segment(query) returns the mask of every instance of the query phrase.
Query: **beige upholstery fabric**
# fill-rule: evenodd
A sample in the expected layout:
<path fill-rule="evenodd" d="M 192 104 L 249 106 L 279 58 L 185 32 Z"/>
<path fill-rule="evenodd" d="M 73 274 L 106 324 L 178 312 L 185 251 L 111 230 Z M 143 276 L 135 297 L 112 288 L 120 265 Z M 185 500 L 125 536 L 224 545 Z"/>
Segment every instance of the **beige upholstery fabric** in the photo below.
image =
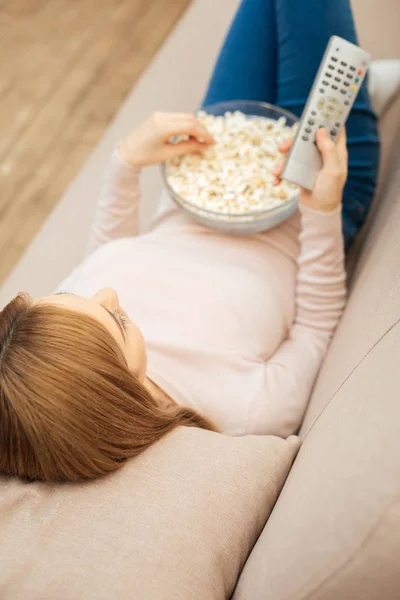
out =
<path fill-rule="evenodd" d="M 360 255 L 354 275 L 350 301 L 315 388 L 302 431 L 306 439 L 275 508 L 243 570 L 234 597 L 238 600 L 396 600 L 400 597 L 398 566 L 400 531 L 399 459 L 400 409 L 399 331 L 400 283 L 400 157 L 392 142 L 399 139 L 400 96 L 381 124 L 384 140 L 380 186 L 366 236 L 352 254 L 352 267 Z M 263 466 L 254 455 L 254 438 L 231 438 L 202 435 L 195 442 L 185 443 L 179 458 L 179 444 L 166 447 L 164 472 L 160 461 L 152 470 L 131 465 L 115 477 L 119 486 L 111 485 L 107 500 L 96 486 L 59 493 L 44 493 L 40 486 L 0 485 L 0 557 L 9 557 L 0 572 L 10 591 L 0 587 L 1 600 L 69 598 L 157 598 L 149 594 L 128 596 L 124 583 L 143 584 L 138 562 L 143 551 L 158 570 L 170 569 L 165 591 L 185 600 L 226 596 L 269 508 L 259 498 L 266 492 Z M 113 143 L 152 110 L 191 110 L 199 101 L 221 39 L 239 0 L 193 0 L 189 10 L 126 102 L 87 165 L 62 200 L 0 293 L 0 306 L 22 288 L 36 295 L 50 292 L 80 259 L 103 171 Z M 352 0 L 362 45 L 377 58 L 400 57 L 399 0 Z M 147 170 L 143 183 L 145 203 L 157 197 L 160 183 L 158 168 Z M 161 523 L 182 525 L 183 518 L 191 519 L 192 529 L 172 531 Z M 35 584 L 36 596 L 18 590 L 19 581 Z M 95 596 L 85 593 L 88 580 L 97 585 L 98 572 L 102 576 Z M 156 515 L 150 523 L 136 516 L 148 514 L 150 499 Z M 171 549 L 181 547 L 179 563 L 171 563 Z M 265 440 L 259 437 L 258 450 L 263 456 Z M 154 204 L 146 204 L 145 222 Z M 179 571 L 181 584 L 174 589 L 175 577 Z M 141 552 L 131 550 L 136 538 Z M 213 485 L 218 469 L 219 486 Z M 32 527 L 42 528 L 40 537 Z M 242 510 L 246 492 L 247 510 Z M 53 563 L 45 572 L 47 559 Z"/>
<path fill-rule="evenodd" d="M 376 193 L 364 226 L 358 236 L 347 258 L 347 269 L 350 279 L 352 279 L 354 269 L 363 248 L 366 236 L 375 225 L 376 217 L 381 205 L 381 199 L 391 182 L 393 176 L 393 172 L 396 167 L 396 158 L 394 154 L 399 151 L 400 121 L 400 91 L 386 109 L 382 119 L 380 119 L 379 126 L 381 137 L 381 152 L 378 182 Z"/>
<path fill-rule="evenodd" d="M 374 59 L 387 58 L 400 58 L 400 39 L 398 34 L 400 25 L 400 12 L 398 0 L 351 0 L 354 16 L 356 21 L 360 44 L 372 53 Z"/>
<path fill-rule="evenodd" d="M 400 454 L 399 450 L 400 428 L 400 382 L 398 362 L 400 343 L 400 322 L 396 323 L 342 385 L 309 432 L 274 510 L 242 572 L 233 600 L 334 600 L 398 600 L 400 596 L 400 572 L 398 568 L 400 548 Z"/>
<path fill-rule="evenodd" d="M 231 594 L 240 571 L 272 508 L 299 446 L 299 439 L 293 436 L 286 441 L 272 436 L 231 437 L 195 428 L 179 427 L 108 478 L 84 484 L 66 485 L 29 484 L 0 478 L 0 599 L 5 600 L 222 600 Z"/>
<path fill-rule="evenodd" d="M 400 554 L 400 370 L 400 95 L 388 111 L 380 125 L 383 145 L 381 173 L 378 191 L 368 223 L 349 260 L 349 266 L 355 269 L 351 280 L 349 302 L 317 381 L 301 431 L 304 443 L 275 508 L 244 568 L 232 600 L 398 600 L 400 596 L 400 571 L 398 567 Z M 358 0 L 354 3 L 359 25 L 361 42 L 377 57 L 400 56 L 400 43 L 397 35 L 400 13 L 397 0 Z M 390 25 L 383 31 L 385 22 Z"/>
<path fill-rule="evenodd" d="M 400 316 L 400 299 L 399 295 L 400 277 L 399 245 L 400 215 L 400 113 L 390 110 L 390 122 L 386 123 L 392 131 L 398 131 L 397 145 L 392 146 L 385 171 L 385 181 L 378 196 L 374 212 L 351 283 L 350 295 L 347 306 L 316 384 L 313 396 L 303 424 L 302 434 L 306 433 L 314 420 L 335 392 L 363 358 Z"/>

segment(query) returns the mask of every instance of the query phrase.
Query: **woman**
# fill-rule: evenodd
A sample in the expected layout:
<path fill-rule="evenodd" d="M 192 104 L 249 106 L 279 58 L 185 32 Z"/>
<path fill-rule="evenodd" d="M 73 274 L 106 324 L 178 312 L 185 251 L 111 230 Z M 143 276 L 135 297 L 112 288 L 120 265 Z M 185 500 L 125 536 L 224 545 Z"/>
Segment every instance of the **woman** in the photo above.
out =
<path fill-rule="evenodd" d="M 178 425 L 195 426 L 231 435 L 264 434 L 287 436 L 298 429 L 316 376 L 345 303 L 344 239 L 347 247 L 365 219 L 374 189 L 378 162 L 376 121 L 364 84 L 348 121 L 349 153 L 349 178 L 347 184 L 347 154 L 344 130 L 335 146 L 324 129 L 318 131 L 316 141 L 324 162 L 312 193 L 302 189 L 299 212 L 269 232 L 242 238 L 220 234 L 191 221 L 165 194 L 149 233 L 138 236 L 139 175 L 141 168 L 187 152 L 200 152 L 215 142 L 193 115 L 157 113 L 118 144 L 101 194 L 86 259 L 59 288 L 60 293 L 35 300 L 20 294 L 0 314 L 0 472 L 40 480 L 86 480 L 114 471 L 128 458 L 140 453 Z M 204 102 L 243 98 L 273 102 L 300 114 L 329 36 L 335 34 L 357 42 L 348 0 L 308 0 L 304 11 L 297 0 L 243 0 L 221 52 Z M 167 140 L 183 133 L 191 138 L 175 146 Z M 281 166 L 276 166 L 277 183 Z"/>

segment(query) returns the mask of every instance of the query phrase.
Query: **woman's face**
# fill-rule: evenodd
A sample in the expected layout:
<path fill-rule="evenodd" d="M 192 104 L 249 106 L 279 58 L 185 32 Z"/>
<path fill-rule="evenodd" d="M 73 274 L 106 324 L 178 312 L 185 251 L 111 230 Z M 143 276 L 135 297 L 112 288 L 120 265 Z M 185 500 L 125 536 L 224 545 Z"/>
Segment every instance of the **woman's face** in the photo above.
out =
<path fill-rule="evenodd" d="M 129 369 L 143 382 L 145 378 L 147 367 L 147 362 L 145 346 L 143 337 L 140 331 L 129 318 L 125 312 L 120 306 L 117 294 L 112 288 L 104 288 L 97 293 L 90 299 L 67 293 L 61 293 L 44 297 L 36 302 L 57 305 L 77 311 L 85 313 L 95 318 L 107 329 L 117 342 L 122 350 Z"/>

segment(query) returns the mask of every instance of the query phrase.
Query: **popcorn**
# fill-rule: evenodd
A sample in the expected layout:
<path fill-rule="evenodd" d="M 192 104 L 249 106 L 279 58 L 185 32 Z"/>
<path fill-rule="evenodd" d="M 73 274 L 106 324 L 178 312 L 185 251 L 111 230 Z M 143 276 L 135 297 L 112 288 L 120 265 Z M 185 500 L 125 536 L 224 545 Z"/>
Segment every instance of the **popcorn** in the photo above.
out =
<path fill-rule="evenodd" d="M 245 214 L 269 209 L 281 205 L 296 194 L 299 186 L 283 180 L 277 187 L 272 185 L 274 178 L 272 169 L 282 157 L 278 149 L 285 140 L 294 136 L 297 125 L 287 126 L 285 116 L 276 120 L 263 117 L 249 116 L 239 111 L 227 112 L 222 116 L 215 116 L 199 110 L 197 117 L 213 136 L 217 142 L 200 155 L 188 154 L 171 160 L 166 163 L 166 175 L 168 183 L 177 194 L 190 203 L 204 209 L 232 215 Z"/>

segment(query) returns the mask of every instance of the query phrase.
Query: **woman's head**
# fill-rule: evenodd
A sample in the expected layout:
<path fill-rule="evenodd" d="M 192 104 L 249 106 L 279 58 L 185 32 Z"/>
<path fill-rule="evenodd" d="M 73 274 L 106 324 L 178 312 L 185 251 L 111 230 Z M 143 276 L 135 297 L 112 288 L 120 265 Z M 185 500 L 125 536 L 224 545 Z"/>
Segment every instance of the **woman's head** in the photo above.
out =
<path fill-rule="evenodd" d="M 112 336 L 118 345 L 131 372 L 137 376 L 139 381 L 143 382 L 146 374 L 147 362 L 145 346 L 142 334 L 121 307 L 116 292 L 110 288 L 103 288 L 90 299 L 68 293 L 61 293 L 41 298 L 37 304 L 44 305 L 60 306 L 90 316 L 98 321 Z"/>
<path fill-rule="evenodd" d="M 157 403 L 143 384 L 146 371 L 146 355 L 143 337 L 119 306 L 117 295 L 112 290 L 104 289 L 90 300 L 69 294 L 49 296 L 35 302 L 27 295 L 21 293 L 0 312 L 0 473 L 32 479 L 75 481 L 94 478 L 116 470 L 127 458 L 137 455 L 178 425 L 196 426 L 217 431 L 213 424 L 194 411 L 178 405 L 164 407 Z"/>

